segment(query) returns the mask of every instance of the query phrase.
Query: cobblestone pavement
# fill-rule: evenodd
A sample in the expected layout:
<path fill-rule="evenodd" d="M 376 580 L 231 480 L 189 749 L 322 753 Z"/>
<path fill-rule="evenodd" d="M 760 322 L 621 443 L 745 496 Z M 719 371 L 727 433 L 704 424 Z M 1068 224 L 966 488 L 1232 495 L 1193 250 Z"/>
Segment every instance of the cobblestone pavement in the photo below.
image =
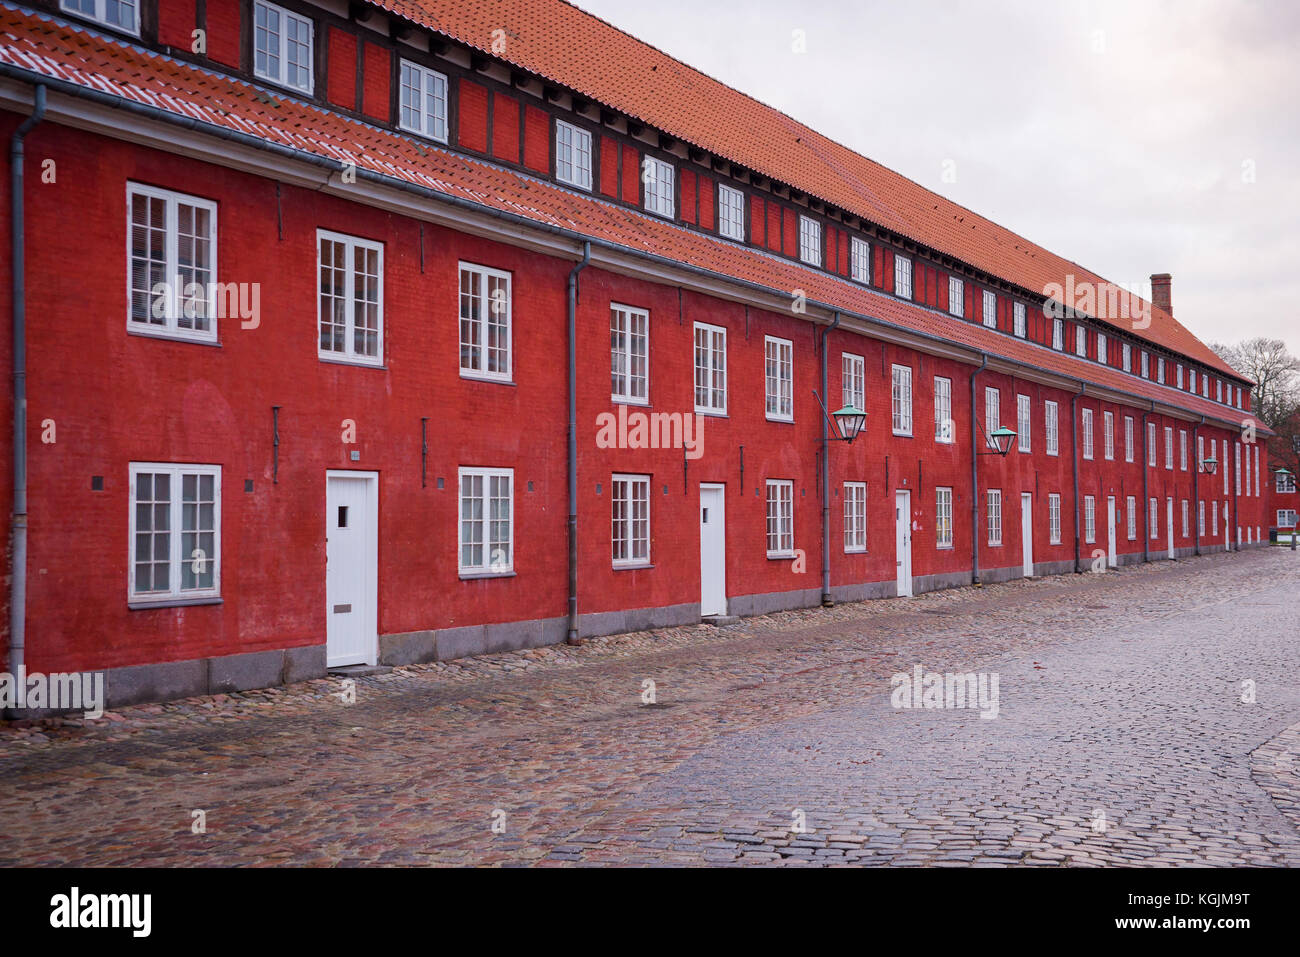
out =
<path fill-rule="evenodd" d="M 1127 568 L 1102 575 L 1065 576 L 765 616 L 720 629 L 704 626 L 620 636 L 584 644 L 411 667 L 356 681 L 356 704 L 344 703 L 338 678 L 284 688 L 123 709 L 99 721 L 61 720 L 0 725 L 0 865 L 230 865 L 762 863 L 804 866 L 853 863 L 975 865 L 1300 864 L 1300 655 L 1294 617 L 1300 562 L 1290 551 L 1272 549 Z M 890 676 L 918 665 L 926 671 L 996 673 L 999 715 L 988 721 L 971 709 L 892 708 Z M 206 834 L 191 833 L 195 810 L 206 812 Z M 644 680 L 655 682 L 655 705 L 642 703 Z M 1255 703 L 1241 701 L 1246 679 L 1254 682 Z"/>

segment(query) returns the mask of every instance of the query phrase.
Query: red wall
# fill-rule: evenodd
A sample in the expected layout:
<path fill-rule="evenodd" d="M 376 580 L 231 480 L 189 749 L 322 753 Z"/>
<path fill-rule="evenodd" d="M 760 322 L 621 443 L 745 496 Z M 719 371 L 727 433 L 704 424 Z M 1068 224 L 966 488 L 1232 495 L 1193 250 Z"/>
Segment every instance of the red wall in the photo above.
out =
<path fill-rule="evenodd" d="M 418 223 L 307 190 L 282 187 L 283 239 L 277 238 L 275 186 L 267 180 L 46 123 L 30 136 L 27 156 L 58 162 L 56 185 L 28 178 L 29 380 L 31 522 L 28 664 L 34 670 L 90 669 L 325 642 L 324 472 L 331 468 L 380 471 L 379 633 L 563 616 L 566 601 L 565 348 L 566 281 L 571 263 L 425 224 L 422 271 Z M 819 411 L 810 392 L 820 386 L 816 328 L 803 317 L 760 310 L 592 269 L 583 272 L 579 316 L 579 473 L 580 611 L 586 613 L 699 602 L 698 486 L 715 481 L 727 485 L 727 583 L 730 596 L 820 588 Z M 863 439 L 830 449 L 832 583 L 838 585 L 894 580 L 892 490 L 913 489 L 914 575 L 959 574 L 970 566 L 969 367 L 838 330 L 829 336 L 829 406 L 838 404 L 842 351 L 865 355 L 868 425 Z M 253 330 L 222 319 L 219 348 L 126 334 L 126 182 L 142 182 L 214 199 L 219 204 L 218 280 L 261 284 L 261 325 Z M 222 465 L 222 605 L 132 611 L 127 609 L 128 464 L 136 460 Z M 693 321 L 700 320 L 728 328 L 728 415 L 704 421 L 704 457 L 683 464 L 682 450 L 609 450 L 596 448 L 597 414 L 615 410 L 609 399 L 609 302 L 650 310 L 650 395 L 653 411 L 693 411 Z M 1034 492 L 1036 561 L 1070 561 L 1074 553 L 1069 394 L 985 371 L 976 383 L 980 422 L 985 385 L 1001 389 L 1003 423 L 1015 428 L 1015 394 L 1022 391 L 1034 398 L 1033 453 L 979 457 L 981 540 L 985 488 L 1004 490 L 1003 547 L 980 546 L 985 569 L 1020 566 L 1019 492 Z M 321 362 L 316 355 L 316 229 L 321 227 L 384 242 L 384 369 Z M 461 464 L 515 468 L 516 576 L 461 582 L 456 565 L 456 474 Z M 512 271 L 514 384 L 464 380 L 458 375 L 457 264 L 460 259 Z M 651 474 L 651 569 L 614 570 L 609 559 L 610 475 L 616 470 Z M 794 424 L 766 421 L 762 393 L 766 333 L 794 341 Z M 1101 547 L 1106 494 L 1141 496 L 1142 463 L 1123 465 L 1122 410 L 1117 410 L 1117 463 L 1103 463 L 1100 407 L 1094 463 L 1081 463 L 1082 487 L 1097 490 Z M 765 481 L 769 477 L 794 480 L 795 541 L 807 564 L 765 558 Z M 868 482 L 868 553 L 842 554 L 842 481 Z M 914 438 L 890 435 L 890 364 L 910 364 L 914 375 Z M 956 444 L 933 442 L 933 376 L 952 378 Z M 934 548 L 934 486 L 954 488 L 954 547 Z M 1060 403 L 1061 455 L 1045 456 L 1042 402 L 1049 397 Z M 1164 472 L 1162 454 L 1150 495 L 1188 496 L 1192 472 Z M 1047 493 L 1062 493 L 1062 545 L 1047 544 Z M 67 269 L 67 210 L 78 209 L 78 269 Z M 272 484 L 272 405 L 281 405 L 278 484 Z M 429 417 L 428 487 L 420 484 L 420 420 Z M 1242 499 L 1242 514 L 1263 525 L 1261 498 Z M 40 422 L 57 422 L 57 443 L 40 443 Z M 357 422 L 357 445 L 340 441 L 344 419 Z M 8 468 L 0 469 L 0 494 L 10 497 Z M 91 491 L 91 476 L 104 476 L 104 491 Z M 1120 551 L 1142 550 L 1119 535 Z"/>

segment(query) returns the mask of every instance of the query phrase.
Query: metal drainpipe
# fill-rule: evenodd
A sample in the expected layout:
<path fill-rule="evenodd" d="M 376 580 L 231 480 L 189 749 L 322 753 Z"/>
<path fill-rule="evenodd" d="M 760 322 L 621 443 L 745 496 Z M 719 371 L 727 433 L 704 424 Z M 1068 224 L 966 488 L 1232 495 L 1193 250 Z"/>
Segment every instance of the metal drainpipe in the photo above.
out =
<path fill-rule="evenodd" d="M 1079 477 L 1078 415 L 1077 400 L 1085 394 L 1086 386 L 1080 382 L 1080 391 L 1071 398 L 1072 439 L 1072 471 L 1073 475 L 1074 525 L 1073 535 L 1074 539 L 1074 566 L 1076 574 L 1081 573 L 1080 550 L 1080 521 L 1081 511 Z"/>
<path fill-rule="evenodd" d="M 978 532 L 979 522 L 978 482 L 977 465 L 980 443 L 978 437 L 976 395 L 976 377 L 987 367 L 988 353 L 981 353 L 981 365 L 970 374 L 969 386 L 970 396 L 970 429 L 972 445 L 971 463 L 972 519 L 972 584 L 979 585 L 979 536 Z"/>
<path fill-rule="evenodd" d="M 1144 518 L 1143 523 L 1144 533 L 1143 537 L 1144 545 L 1144 563 L 1150 563 L 1150 507 L 1149 484 L 1150 456 L 1150 437 L 1147 422 L 1148 416 L 1154 413 L 1154 402 L 1152 402 L 1152 408 L 1143 413 L 1142 420 L 1143 450 L 1142 464 L 1143 476 L 1143 497 L 1142 506 Z"/>
<path fill-rule="evenodd" d="M 1205 416 L 1201 415 L 1201 421 L 1193 428 L 1192 445 L 1192 451 L 1196 458 L 1196 469 L 1193 474 L 1194 488 L 1194 505 L 1196 514 L 1194 518 L 1195 536 L 1195 552 L 1196 556 L 1201 556 L 1201 522 L 1202 508 L 1199 496 L 1199 477 L 1201 466 L 1201 458 L 1198 445 L 1199 439 L 1199 429 L 1205 424 Z"/>
<path fill-rule="evenodd" d="M 1230 540 L 1233 544 L 1232 550 L 1239 552 L 1241 547 L 1239 507 L 1238 496 L 1240 491 L 1239 486 L 1240 464 L 1239 459 L 1234 457 L 1234 461 L 1238 467 L 1234 471 L 1232 482 L 1232 500 L 1233 524 L 1229 531 Z M 1240 443 L 1234 438 L 1233 447 L 1234 456 L 1239 455 Z"/>
<path fill-rule="evenodd" d="M 568 349 L 568 423 L 567 446 L 568 500 L 567 532 L 568 540 L 568 627 L 566 641 L 570 645 L 579 643 L 577 600 L 578 574 L 577 507 L 578 502 L 577 479 L 577 403 L 576 312 L 578 297 L 578 275 L 590 262 L 590 242 L 584 242 L 582 258 L 571 271 L 568 278 L 568 304 L 567 327 Z"/>
<path fill-rule="evenodd" d="M 34 91 L 34 111 L 16 130 L 11 141 L 11 241 L 12 281 L 13 402 L 13 507 L 11 521 L 11 545 L 10 624 L 8 670 L 17 677 L 25 667 L 26 576 L 28 525 L 27 491 L 25 277 L 24 163 L 24 138 L 42 120 L 46 105 L 46 86 L 37 84 Z"/>
<path fill-rule="evenodd" d="M 825 607 L 831 607 L 833 603 L 830 588 L 830 523 L 829 434 L 829 424 L 824 411 L 821 426 L 822 462 L 822 587 L 821 603 Z M 839 326 L 841 319 L 840 313 L 836 310 L 831 324 L 821 331 L 821 390 L 824 402 L 829 403 L 828 385 L 827 339 L 830 332 Z"/>

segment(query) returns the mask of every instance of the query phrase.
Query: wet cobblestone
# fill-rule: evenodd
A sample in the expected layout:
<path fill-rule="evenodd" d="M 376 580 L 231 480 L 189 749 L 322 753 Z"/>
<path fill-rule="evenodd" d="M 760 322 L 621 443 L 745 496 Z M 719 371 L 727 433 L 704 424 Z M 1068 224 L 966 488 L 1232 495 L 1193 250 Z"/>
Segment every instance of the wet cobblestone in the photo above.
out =
<path fill-rule="evenodd" d="M 720 629 L 704 626 L 646 632 L 545 649 L 410 667 L 356 680 L 356 705 L 342 702 L 340 680 L 122 709 L 97 722 L 65 719 L 0 726 L 0 864 L 237 864 L 244 865 L 609 864 L 908 865 L 1300 864 L 1300 691 L 1293 676 L 1300 661 L 1292 619 L 1300 562 L 1282 549 L 1124 568 L 1104 575 L 1064 576 L 763 616 Z M 890 706 L 889 676 L 918 664 L 928 671 L 995 672 L 1000 676 L 1000 715 L 990 721 L 969 710 L 898 710 Z M 657 706 L 642 705 L 642 680 L 656 683 Z M 1256 703 L 1240 701 L 1242 679 L 1256 681 Z M 205 811 L 207 833 L 191 834 L 192 811 Z M 795 811 L 803 811 L 807 832 L 792 831 Z"/>

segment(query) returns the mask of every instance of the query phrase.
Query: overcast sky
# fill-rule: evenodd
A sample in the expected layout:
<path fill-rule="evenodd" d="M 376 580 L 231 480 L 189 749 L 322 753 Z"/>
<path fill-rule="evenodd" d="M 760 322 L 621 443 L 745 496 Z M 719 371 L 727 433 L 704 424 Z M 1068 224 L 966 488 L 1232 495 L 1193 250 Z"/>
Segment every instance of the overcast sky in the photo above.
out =
<path fill-rule="evenodd" d="M 1116 283 L 1142 282 L 1155 272 L 1172 273 L 1174 315 L 1203 340 L 1235 341 L 1258 334 L 1283 339 L 1300 354 L 1300 2 L 1279 0 L 1251 3 L 1118 0 L 1047 2 L 904 0 L 741 0 L 577 0 L 579 6 L 802 122 Z M 794 30 L 804 31 L 807 53 L 792 52 Z"/>

